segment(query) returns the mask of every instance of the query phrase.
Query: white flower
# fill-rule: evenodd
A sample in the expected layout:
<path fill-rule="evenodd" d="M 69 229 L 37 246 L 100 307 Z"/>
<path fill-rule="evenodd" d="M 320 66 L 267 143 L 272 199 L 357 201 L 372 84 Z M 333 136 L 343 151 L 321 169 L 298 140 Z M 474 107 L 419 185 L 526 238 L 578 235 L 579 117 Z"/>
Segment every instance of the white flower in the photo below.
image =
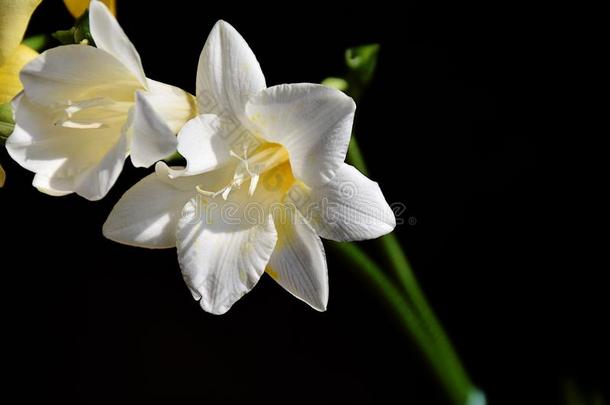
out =
<path fill-rule="evenodd" d="M 339 241 L 376 238 L 393 230 L 395 219 L 378 186 L 344 161 L 349 141 L 355 107 L 353 100 L 339 91 L 313 84 L 280 85 L 268 88 L 256 58 L 241 36 L 227 23 L 220 21 L 214 27 L 201 54 L 198 70 L 197 91 L 200 111 L 207 112 L 188 122 L 178 135 L 178 150 L 188 161 L 184 170 L 171 169 L 159 161 L 156 171 L 131 188 L 115 206 L 103 228 L 105 237 L 125 244 L 151 248 L 177 247 L 180 266 L 187 285 L 204 310 L 221 315 L 255 285 L 265 270 L 285 289 L 318 310 L 325 311 L 328 297 L 328 284 L 326 260 L 320 236 Z"/>
<path fill-rule="evenodd" d="M 130 153 L 134 166 L 147 167 L 175 152 L 177 143 L 175 135 L 187 120 L 197 115 L 193 96 L 175 87 L 157 82 L 145 77 L 139 55 L 113 16 L 101 2 L 91 1 L 90 6 L 90 30 L 97 47 L 78 45 L 61 46 L 45 52 L 24 67 L 20 76 L 25 89 L 14 101 L 16 127 L 5 146 L 14 160 L 27 169 L 36 173 L 33 183 L 39 190 L 52 195 L 64 195 L 74 192 L 90 200 L 102 199 L 115 182 L 123 167 L 124 161 Z"/>

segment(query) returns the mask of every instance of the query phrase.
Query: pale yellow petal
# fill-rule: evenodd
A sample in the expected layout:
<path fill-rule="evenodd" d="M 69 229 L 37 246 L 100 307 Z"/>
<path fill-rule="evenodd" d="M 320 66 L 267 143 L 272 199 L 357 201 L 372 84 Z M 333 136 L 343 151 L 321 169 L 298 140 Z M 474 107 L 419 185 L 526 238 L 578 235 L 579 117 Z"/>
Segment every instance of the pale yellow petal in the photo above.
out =
<path fill-rule="evenodd" d="M 3 187 L 5 180 L 6 177 L 5 172 L 1 165 L 0 166 L 0 188 Z"/>
<path fill-rule="evenodd" d="M 23 66 L 36 57 L 38 53 L 27 46 L 20 44 L 15 53 L 6 61 L 8 62 L 0 66 L 0 105 L 11 101 L 11 99 L 21 91 L 23 87 L 19 79 L 19 73 Z"/>
<path fill-rule="evenodd" d="M 63 0 L 70 13 L 76 18 L 80 17 L 85 11 L 89 6 L 90 0 Z M 116 15 L 116 0 L 100 0 L 109 8 L 113 15 Z"/>
<path fill-rule="evenodd" d="M 21 42 L 31 16 L 35 9 L 40 4 L 41 0 L 0 0 L 0 66 L 8 62 L 12 54 L 18 47 Z"/>

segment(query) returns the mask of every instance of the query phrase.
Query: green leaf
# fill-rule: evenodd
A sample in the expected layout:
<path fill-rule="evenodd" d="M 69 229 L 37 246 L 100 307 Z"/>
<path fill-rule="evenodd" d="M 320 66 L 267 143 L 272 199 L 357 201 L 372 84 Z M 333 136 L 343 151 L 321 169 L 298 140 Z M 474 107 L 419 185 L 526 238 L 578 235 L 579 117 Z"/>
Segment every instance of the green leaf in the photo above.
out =
<path fill-rule="evenodd" d="M 87 44 L 94 46 L 95 44 L 92 36 L 90 31 L 89 18 L 89 12 L 85 12 L 76 22 L 75 27 L 75 31 L 74 33 L 75 39 L 79 44 L 84 42 L 85 40 Z"/>
<path fill-rule="evenodd" d="M 361 83 L 368 84 L 373 77 L 376 68 L 378 55 L 380 47 L 379 44 L 371 44 L 348 48 L 345 53 L 345 58 L 348 68 L 354 73 Z"/>
<path fill-rule="evenodd" d="M 24 39 L 22 43 L 32 49 L 40 53 L 41 52 L 49 47 L 51 41 L 48 35 L 44 34 L 40 34 L 38 35 L 34 35 Z"/>
<path fill-rule="evenodd" d="M 9 136 L 10 136 L 14 129 L 15 124 L 14 124 L 12 107 L 10 103 L 6 103 L 1 105 L 0 106 L 0 142 L 4 143 Z"/>
<path fill-rule="evenodd" d="M 89 13 L 87 12 L 76 20 L 74 27 L 67 30 L 59 30 L 52 34 L 53 37 L 59 41 L 62 45 L 77 44 L 89 45 L 96 46 L 90 31 L 89 20 Z"/>
<path fill-rule="evenodd" d="M 345 79 L 336 77 L 329 77 L 324 80 L 323 80 L 321 84 L 327 87 L 337 89 L 341 91 L 345 92 L 348 90 L 349 86 L 348 82 Z"/>
<path fill-rule="evenodd" d="M 71 45 L 77 43 L 75 42 L 74 33 L 74 27 L 71 28 L 67 30 L 59 30 L 51 34 L 53 38 L 54 38 L 59 41 L 62 45 Z"/>

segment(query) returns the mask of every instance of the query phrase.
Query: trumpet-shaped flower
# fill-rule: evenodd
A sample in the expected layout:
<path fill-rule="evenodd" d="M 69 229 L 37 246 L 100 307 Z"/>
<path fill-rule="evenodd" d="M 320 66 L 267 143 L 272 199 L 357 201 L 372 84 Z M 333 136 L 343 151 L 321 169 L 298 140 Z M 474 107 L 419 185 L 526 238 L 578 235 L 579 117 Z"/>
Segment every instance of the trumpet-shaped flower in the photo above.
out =
<path fill-rule="evenodd" d="M 216 314 L 223 314 L 242 296 L 251 290 L 265 271 L 290 293 L 320 311 L 326 310 L 328 295 L 327 265 L 321 237 L 342 241 L 376 238 L 389 232 L 395 227 L 395 219 L 378 186 L 344 161 L 349 141 L 355 108 L 353 100 L 339 91 L 314 84 L 296 84 L 267 87 L 258 62 L 243 38 L 227 23 L 220 21 L 214 27 L 203 49 L 198 67 L 197 88 L 199 108 L 205 113 L 189 121 L 178 134 L 178 150 L 188 161 L 185 169 L 172 169 L 161 162 L 156 165 L 156 171 L 132 187 L 115 206 L 103 228 L 105 237 L 126 244 L 151 248 L 177 247 L 179 263 L 187 285 L 204 310 Z"/>
<path fill-rule="evenodd" d="M 196 109 L 193 97 L 178 88 L 154 81 L 145 77 L 138 53 L 106 6 L 97 0 L 90 3 L 90 30 L 97 46 L 73 45 L 63 46 L 46 51 L 23 68 L 20 75 L 25 90 L 13 102 L 16 126 L 6 145 L 8 152 L 20 165 L 36 173 L 33 183 L 39 190 L 52 195 L 64 195 L 74 192 L 90 200 L 102 199 L 115 182 L 123 167 L 124 161 L 130 153 L 134 166 L 147 167 L 176 151 L 177 141 L 175 135 L 187 120 L 194 116 Z"/>
<path fill-rule="evenodd" d="M 25 64 L 38 55 L 38 53 L 24 45 L 19 45 L 22 39 L 31 16 L 35 9 L 40 4 L 41 0 L 0 0 L 0 109 L 4 103 L 10 102 L 13 97 L 22 89 L 18 76 L 18 72 Z M 6 175 L 1 165 L 0 168 L 0 187 L 3 187 Z M 0 135 L 4 135 L 2 128 L 3 122 L 0 122 Z"/>

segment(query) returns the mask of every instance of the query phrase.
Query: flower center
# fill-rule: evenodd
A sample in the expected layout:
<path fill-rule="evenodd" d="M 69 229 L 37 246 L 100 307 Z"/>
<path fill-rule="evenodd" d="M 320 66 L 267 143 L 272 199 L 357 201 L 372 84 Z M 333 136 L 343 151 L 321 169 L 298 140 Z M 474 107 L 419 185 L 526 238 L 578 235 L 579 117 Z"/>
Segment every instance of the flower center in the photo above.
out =
<path fill-rule="evenodd" d="M 133 104 L 132 102 L 116 101 L 106 97 L 100 97 L 74 102 L 70 101 L 57 112 L 58 117 L 53 124 L 56 126 L 61 126 L 66 128 L 89 129 L 107 128 L 118 124 L 121 125 L 125 121 L 129 109 Z"/>
<path fill-rule="evenodd" d="M 232 179 L 228 185 L 216 192 L 210 192 L 198 186 L 197 191 L 204 196 L 213 197 L 220 195 L 226 200 L 231 192 L 236 189 L 240 189 L 249 179 L 248 194 L 251 198 L 261 183 L 265 192 L 274 194 L 279 193 L 283 194 L 293 185 L 295 180 L 293 176 L 289 161 L 289 156 L 287 150 L 279 144 L 265 143 L 257 148 L 249 154 L 246 147 L 240 154 L 233 150 L 230 153 L 232 157 L 238 160 Z"/>

